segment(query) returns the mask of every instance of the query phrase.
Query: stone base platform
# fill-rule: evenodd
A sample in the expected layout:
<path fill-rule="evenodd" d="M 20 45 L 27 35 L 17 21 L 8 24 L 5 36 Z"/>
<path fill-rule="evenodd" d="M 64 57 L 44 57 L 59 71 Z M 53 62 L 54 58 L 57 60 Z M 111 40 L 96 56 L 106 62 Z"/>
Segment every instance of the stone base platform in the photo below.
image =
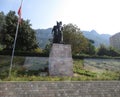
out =
<path fill-rule="evenodd" d="M 49 57 L 49 75 L 52 76 L 72 76 L 73 74 L 73 63 L 71 51 L 71 45 L 59 44 L 53 44 L 51 50 Z"/>

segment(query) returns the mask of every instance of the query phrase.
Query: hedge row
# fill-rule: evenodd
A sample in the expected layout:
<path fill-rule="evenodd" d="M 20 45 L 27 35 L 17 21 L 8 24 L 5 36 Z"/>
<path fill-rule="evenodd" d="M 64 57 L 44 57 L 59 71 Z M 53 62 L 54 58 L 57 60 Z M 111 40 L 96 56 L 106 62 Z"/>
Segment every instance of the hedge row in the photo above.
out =
<path fill-rule="evenodd" d="M 44 57 L 48 57 L 50 55 L 46 53 L 41 53 L 31 52 L 27 51 L 29 52 L 25 51 L 15 51 L 14 55 L 17 56 L 33 56 Z M 4 51 L 0 51 L 0 55 L 12 55 L 12 51 L 2 50 Z"/>
<path fill-rule="evenodd" d="M 41 53 L 31 52 L 27 51 L 29 52 L 23 51 L 15 51 L 15 54 L 13 55 L 18 56 L 30 56 L 43 57 L 49 57 L 49 54 L 47 53 Z M 72 55 L 73 59 L 78 59 L 91 58 L 95 58 L 108 59 L 120 59 L 120 57 L 114 57 L 108 56 L 104 56 L 92 55 L 94 56 L 86 55 L 73 55 L 73 57 Z M 12 51 L 11 51 L 3 50 L 5 51 L 0 51 L 0 55 L 12 55 Z"/>

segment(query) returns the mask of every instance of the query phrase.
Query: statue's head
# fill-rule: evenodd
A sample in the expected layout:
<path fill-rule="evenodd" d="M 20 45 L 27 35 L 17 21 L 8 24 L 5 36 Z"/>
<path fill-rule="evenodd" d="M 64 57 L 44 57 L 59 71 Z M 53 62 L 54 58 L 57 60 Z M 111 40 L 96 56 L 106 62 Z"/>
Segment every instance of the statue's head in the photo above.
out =
<path fill-rule="evenodd" d="M 62 21 L 60 21 L 59 24 L 62 25 Z"/>
<path fill-rule="evenodd" d="M 57 22 L 57 26 L 61 26 L 62 24 L 61 20 L 59 23 L 57 20 L 56 24 Z"/>

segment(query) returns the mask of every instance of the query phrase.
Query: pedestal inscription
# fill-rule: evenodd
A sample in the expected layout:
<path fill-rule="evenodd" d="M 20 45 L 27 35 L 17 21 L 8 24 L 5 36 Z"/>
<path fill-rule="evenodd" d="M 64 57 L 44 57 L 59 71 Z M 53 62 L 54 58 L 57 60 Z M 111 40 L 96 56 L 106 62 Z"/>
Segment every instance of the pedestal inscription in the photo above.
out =
<path fill-rule="evenodd" d="M 49 57 L 49 74 L 52 76 L 72 76 L 73 74 L 73 63 L 71 51 L 71 45 L 59 44 L 53 44 L 52 49 L 51 47 L 51 51 Z"/>

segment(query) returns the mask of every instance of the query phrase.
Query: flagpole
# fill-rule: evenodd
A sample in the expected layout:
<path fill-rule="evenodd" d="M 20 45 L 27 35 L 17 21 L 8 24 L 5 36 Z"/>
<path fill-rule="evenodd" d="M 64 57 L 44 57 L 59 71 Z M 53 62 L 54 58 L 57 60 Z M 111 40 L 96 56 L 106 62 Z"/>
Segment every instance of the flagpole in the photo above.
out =
<path fill-rule="evenodd" d="M 15 52 L 16 43 L 18 32 L 20 21 L 20 16 L 19 16 L 17 24 L 15 37 L 13 46 L 12 55 L 10 63 L 9 76 L 10 77 L 11 77 L 11 73 L 13 65 L 14 52 Z M 22 7 L 23 0 L 21 1 L 21 5 Z"/>
<path fill-rule="evenodd" d="M 11 77 L 11 73 L 13 65 L 12 63 L 13 63 L 14 54 L 15 50 L 16 42 L 18 33 L 19 23 L 19 18 L 18 21 L 16 31 L 14 42 L 13 47 L 11 60 L 10 65 L 9 73 L 9 77 Z"/>

